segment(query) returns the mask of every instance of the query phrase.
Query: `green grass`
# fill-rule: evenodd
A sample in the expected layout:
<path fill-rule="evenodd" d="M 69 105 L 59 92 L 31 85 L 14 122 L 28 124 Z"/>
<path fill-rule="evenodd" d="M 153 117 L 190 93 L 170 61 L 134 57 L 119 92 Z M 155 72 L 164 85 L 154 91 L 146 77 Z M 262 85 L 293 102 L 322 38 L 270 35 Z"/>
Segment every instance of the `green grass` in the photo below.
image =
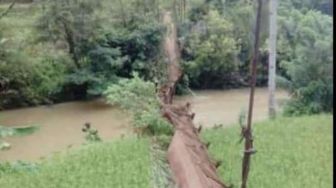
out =
<path fill-rule="evenodd" d="M 258 151 L 252 158 L 252 164 L 248 183 L 250 188 L 299 188 L 303 187 L 316 188 L 327 188 L 332 187 L 332 115 L 317 115 L 311 116 L 284 118 L 279 118 L 273 121 L 265 121 L 254 125 L 255 147 Z M 151 156 L 149 139 L 126 138 L 121 140 L 84 146 L 79 149 L 71 150 L 66 154 L 58 155 L 41 163 L 36 172 L 18 171 L 2 173 L 0 168 L 0 188 L 134 188 L 151 188 L 156 179 L 166 174 L 160 172 L 160 168 L 151 161 L 156 157 Z M 241 164 L 243 145 L 238 143 L 239 137 L 239 125 L 231 128 L 224 128 L 205 130 L 202 135 L 203 139 L 211 142 L 209 149 L 214 158 L 224 161 L 218 170 L 222 178 L 227 184 L 233 183 L 235 187 L 240 187 L 241 171 Z"/>
<path fill-rule="evenodd" d="M 254 188 L 301 188 L 305 187 L 314 188 L 327 188 L 332 187 L 332 115 L 317 115 L 315 116 L 308 116 L 293 118 L 280 118 L 274 121 L 267 121 L 256 124 L 254 128 L 256 154 L 252 156 L 250 174 L 248 182 L 249 187 Z M 241 168 L 243 144 L 238 144 L 240 129 L 238 125 L 234 127 L 226 129 L 208 130 L 203 133 L 204 140 L 211 141 L 210 152 L 216 159 L 223 160 L 223 162 L 219 169 L 219 172 L 225 182 L 229 183 L 233 183 L 235 187 L 239 187 L 241 178 Z"/>
<path fill-rule="evenodd" d="M 39 166 L 37 172 L 18 172 L 8 173 L 4 175 L 0 175 L 0 187 L 3 188 L 127 188 L 131 187 L 146 188 L 150 187 L 151 170 L 149 140 L 147 139 L 125 138 L 126 139 L 111 142 L 94 144 L 85 146 L 78 150 L 70 150 L 67 155 L 62 154 L 44 162 Z"/>

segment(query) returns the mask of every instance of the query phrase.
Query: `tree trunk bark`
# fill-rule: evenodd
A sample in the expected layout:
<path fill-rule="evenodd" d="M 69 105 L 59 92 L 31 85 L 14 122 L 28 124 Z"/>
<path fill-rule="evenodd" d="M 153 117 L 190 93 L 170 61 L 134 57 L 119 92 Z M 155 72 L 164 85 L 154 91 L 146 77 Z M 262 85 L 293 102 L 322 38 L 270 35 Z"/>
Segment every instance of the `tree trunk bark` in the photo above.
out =
<path fill-rule="evenodd" d="M 268 81 L 269 99 L 268 103 L 269 103 L 268 109 L 269 115 L 270 118 L 274 118 L 276 115 L 276 106 L 275 95 L 276 85 L 275 81 L 276 73 L 276 50 L 277 30 L 277 20 L 276 22 L 277 16 L 277 8 L 278 0 L 270 0 L 270 22 L 269 27 L 270 25 L 269 32 L 269 68 L 268 73 L 269 71 Z"/>
<path fill-rule="evenodd" d="M 228 188 L 220 179 L 216 171 L 216 164 L 210 158 L 207 151 L 207 146 L 200 140 L 198 131 L 193 124 L 194 113 L 190 113 L 190 104 L 182 105 L 173 105 L 173 97 L 175 92 L 175 88 L 182 75 L 178 61 L 180 57 L 176 39 L 176 29 L 173 23 L 170 12 L 166 12 L 164 16 L 164 23 L 167 27 L 167 34 L 164 43 L 164 48 L 169 61 L 168 68 L 168 82 L 161 87 L 158 94 L 161 102 L 161 113 L 173 126 L 175 130 L 173 137 L 168 149 L 168 159 L 169 165 L 172 171 L 173 179 L 179 188 Z"/>
<path fill-rule="evenodd" d="M 63 21 L 62 23 L 64 28 L 66 40 L 69 46 L 69 54 L 71 55 L 75 65 L 77 69 L 80 69 L 79 59 L 76 51 L 75 43 L 72 31 L 70 29 L 67 24 Z"/>

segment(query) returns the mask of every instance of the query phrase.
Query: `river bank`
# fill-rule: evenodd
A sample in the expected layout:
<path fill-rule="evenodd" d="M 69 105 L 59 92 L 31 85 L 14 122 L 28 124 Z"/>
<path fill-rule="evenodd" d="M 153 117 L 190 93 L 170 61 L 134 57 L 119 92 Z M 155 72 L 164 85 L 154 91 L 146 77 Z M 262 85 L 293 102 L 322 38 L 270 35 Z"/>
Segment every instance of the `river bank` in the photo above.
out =
<path fill-rule="evenodd" d="M 122 136 L 124 134 L 130 134 L 131 130 L 129 125 L 130 121 L 129 115 L 125 112 L 116 107 L 107 105 L 101 100 L 93 100 L 95 101 L 75 102 L 70 102 L 47 106 L 42 106 L 3 111 L 0 112 L 0 124 L 6 126 L 38 125 L 41 127 L 39 131 L 29 136 L 21 137 L 6 138 L 5 140 L 11 143 L 12 147 L 9 151 L 0 151 L 0 160 L 7 160 L 11 161 L 20 160 L 37 160 L 50 154 L 61 151 L 69 147 L 76 147 L 85 142 L 84 135 L 80 130 L 85 122 L 90 122 L 98 131 L 103 140 L 106 140 Z M 249 88 L 244 89 L 220 90 L 210 90 L 194 91 L 195 95 L 180 96 L 175 99 L 177 103 L 182 103 L 189 101 L 192 106 L 192 110 L 196 113 L 195 120 L 195 125 L 201 124 L 205 127 L 210 127 L 220 123 L 224 126 L 229 126 L 237 123 L 241 110 L 247 107 L 248 102 Z M 255 104 L 253 121 L 260 121 L 267 118 L 267 107 L 268 95 L 267 88 L 257 88 L 255 96 Z M 279 104 L 288 98 L 288 94 L 282 90 L 277 90 L 276 97 Z"/>

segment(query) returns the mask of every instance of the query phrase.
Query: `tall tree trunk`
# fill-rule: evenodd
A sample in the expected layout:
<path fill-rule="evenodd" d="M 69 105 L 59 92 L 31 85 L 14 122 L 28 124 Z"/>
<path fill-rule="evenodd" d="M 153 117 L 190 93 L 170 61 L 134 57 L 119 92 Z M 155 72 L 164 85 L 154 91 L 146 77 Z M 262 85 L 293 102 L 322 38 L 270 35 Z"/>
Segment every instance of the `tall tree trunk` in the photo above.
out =
<path fill-rule="evenodd" d="M 258 0 L 258 5 L 256 22 L 255 37 L 254 50 L 254 54 L 251 63 L 251 75 L 250 86 L 251 88 L 250 93 L 249 104 L 248 115 L 247 126 L 243 128 L 242 132 L 245 139 L 245 148 L 242 165 L 242 181 L 241 188 L 246 188 L 247 184 L 247 182 L 250 166 L 250 159 L 251 155 L 255 153 L 255 151 L 253 147 L 252 124 L 253 107 L 254 101 L 254 97 L 256 81 L 257 66 L 257 62 L 259 59 L 259 45 L 260 31 L 260 27 L 261 13 L 263 0 Z"/>
<path fill-rule="evenodd" d="M 66 40 L 69 46 L 69 54 L 71 55 L 75 65 L 78 70 L 81 67 L 79 63 L 79 58 L 76 51 L 75 43 L 73 35 L 73 33 L 66 23 L 63 21 L 62 23 L 64 28 Z"/>
<path fill-rule="evenodd" d="M 269 57 L 268 84 L 269 96 L 268 107 L 269 117 L 273 119 L 276 115 L 276 106 L 275 95 L 276 85 L 275 81 L 276 71 L 276 50 L 277 30 L 277 20 L 276 22 L 277 16 L 277 8 L 278 0 L 270 0 L 270 4 L 269 2 L 270 7 L 269 11 L 270 15 L 269 34 Z"/>

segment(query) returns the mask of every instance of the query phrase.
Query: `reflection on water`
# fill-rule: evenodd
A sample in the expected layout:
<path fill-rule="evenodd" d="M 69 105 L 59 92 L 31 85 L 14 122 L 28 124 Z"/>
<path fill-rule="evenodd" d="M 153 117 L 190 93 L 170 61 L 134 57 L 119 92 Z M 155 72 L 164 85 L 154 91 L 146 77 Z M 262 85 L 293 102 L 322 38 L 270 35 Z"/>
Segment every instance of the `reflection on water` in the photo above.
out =
<path fill-rule="evenodd" d="M 84 134 L 80 131 L 85 122 L 90 122 L 92 126 L 98 130 L 103 140 L 121 136 L 130 132 L 128 126 L 130 118 L 122 111 L 114 107 L 106 105 L 100 100 L 87 102 L 73 102 L 54 105 L 4 111 L 0 112 L 0 125 L 12 126 L 32 124 L 42 126 L 39 131 L 29 136 L 4 139 L 12 144 L 12 148 L 8 151 L 0 151 L 0 160 L 35 160 L 48 155 L 54 152 L 61 151 L 71 146 L 77 146 L 84 142 Z M 211 91 L 207 90 L 201 91 L 195 91 L 195 96 L 185 96 L 176 98 L 176 102 L 181 102 L 190 101 L 192 105 L 192 110 L 196 113 L 195 120 L 196 125 L 201 124 L 208 127 L 217 124 L 222 124 L 225 126 L 236 123 L 240 112 L 243 108 L 247 107 L 248 101 L 249 89 L 234 89 L 236 90 L 216 91 Z M 263 88 L 256 89 L 253 120 L 257 121 L 267 118 L 267 104 L 268 98 L 267 89 Z M 289 98 L 285 91 L 278 91 L 276 95 L 278 100 Z"/>

